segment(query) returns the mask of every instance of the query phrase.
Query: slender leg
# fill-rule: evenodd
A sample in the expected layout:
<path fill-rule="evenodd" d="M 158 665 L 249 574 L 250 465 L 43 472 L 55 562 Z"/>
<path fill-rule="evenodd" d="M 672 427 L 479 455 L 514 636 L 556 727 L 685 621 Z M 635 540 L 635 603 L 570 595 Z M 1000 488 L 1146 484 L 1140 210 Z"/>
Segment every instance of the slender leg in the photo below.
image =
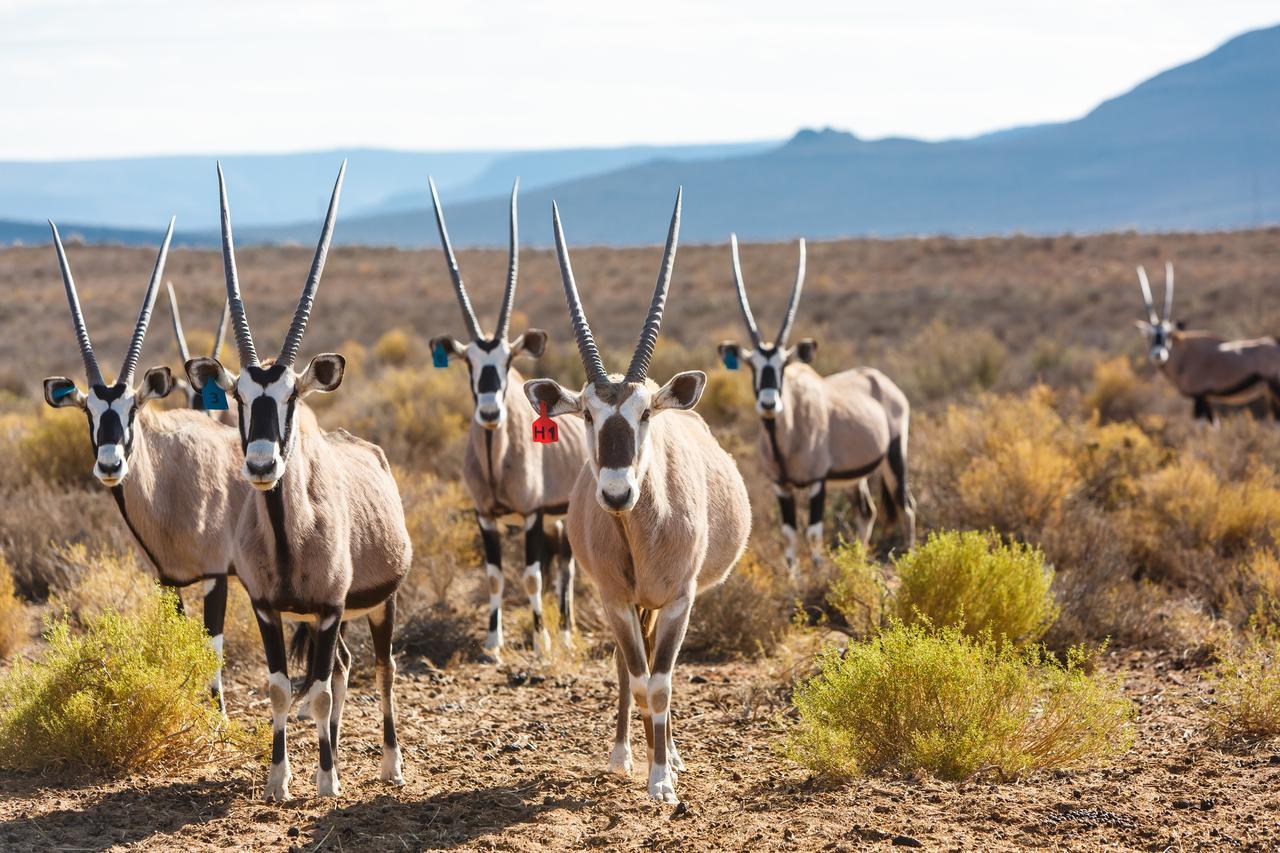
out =
<path fill-rule="evenodd" d="M 649 712 L 648 689 L 649 669 L 643 630 L 638 613 L 633 605 L 613 603 L 604 605 L 605 614 L 613 631 L 617 647 L 615 653 L 619 662 L 619 671 L 625 668 L 627 675 L 625 683 L 630 689 L 631 700 L 637 705 L 645 722 L 646 740 L 650 753 L 653 749 L 653 736 Z M 627 743 L 625 720 L 629 719 L 629 704 L 620 695 L 619 706 L 619 721 L 610 768 L 614 769 L 613 758 L 619 754 L 618 738 Z M 620 691 L 624 683 L 620 677 Z M 623 716 L 624 705 L 628 713 Z"/>
<path fill-rule="evenodd" d="M 383 781 L 396 785 L 404 784 L 401 753 L 396 734 L 393 686 L 396 670 L 396 666 L 392 653 L 392 636 L 395 620 L 396 599 L 394 593 L 381 608 L 370 613 L 369 622 L 376 662 L 376 678 L 383 721 L 383 747 L 380 777 Z"/>
<path fill-rule="evenodd" d="M 869 543 L 878 515 L 875 504 L 871 496 L 869 484 L 867 478 L 859 481 L 856 487 L 855 501 L 857 506 L 854 523 L 859 540 L 865 545 Z"/>
<path fill-rule="evenodd" d="M 1193 418 L 1207 420 L 1210 424 L 1216 426 L 1217 420 L 1216 414 L 1212 406 L 1206 398 L 1202 396 L 1194 397 L 1193 414 Z"/>
<path fill-rule="evenodd" d="M 268 673 L 268 691 L 272 709 L 273 742 L 270 771 L 263 795 L 264 799 L 282 802 L 289 799 L 289 784 L 291 777 L 286 744 L 286 725 L 291 702 L 292 686 L 288 676 L 284 636 L 280 615 L 264 603 L 254 603 L 254 611 L 263 641 Z"/>
<path fill-rule="evenodd" d="M 648 703 L 653 725 L 654 755 L 649 774 L 649 797 L 673 804 L 677 802 L 675 791 L 676 777 L 674 765 L 675 757 L 668 754 L 670 741 L 669 720 L 673 669 L 688 626 L 693 599 L 692 593 L 670 603 L 658 613 L 651 671 L 648 687 Z"/>
<path fill-rule="evenodd" d="M 221 713 L 225 716 L 226 712 L 222 681 L 222 669 L 225 615 L 228 589 L 228 579 L 225 574 L 204 580 L 203 587 L 204 598 L 203 605 L 204 624 L 214 651 L 218 658 L 218 667 L 210 684 L 210 691 Z"/>
<path fill-rule="evenodd" d="M 1268 383 L 1268 396 L 1272 415 L 1274 420 L 1280 421 L 1280 380 L 1270 380 Z"/>
<path fill-rule="evenodd" d="M 905 425 L 903 434 L 891 441 L 888 456 L 888 471 L 887 484 L 891 491 L 893 502 L 902 521 L 903 535 L 907 549 L 913 548 L 916 541 L 916 505 L 915 500 L 909 489 L 906 454 L 906 438 Z"/>
<path fill-rule="evenodd" d="M 808 517 L 808 526 L 806 530 L 806 535 L 812 561 L 815 566 L 821 564 L 825 557 L 825 545 L 823 537 L 823 523 L 825 507 L 825 481 L 819 481 L 811 486 L 809 490 Z M 860 483 L 865 490 L 865 479 Z M 867 534 L 869 538 L 869 528 Z"/>
<path fill-rule="evenodd" d="M 330 740 L 335 756 L 339 747 L 342 717 L 347 691 L 352 658 L 351 653 L 345 642 L 345 630 L 348 623 L 343 622 L 339 632 L 336 652 L 333 685 L 333 702 L 330 717 Z"/>
<path fill-rule="evenodd" d="M 315 779 L 317 794 L 321 796 L 339 796 L 340 787 L 332 738 L 331 722 L 334 700 L 332 679 L 341 627 L 342 607 L 323 610 L 316 623 L 316 637 L 313 649 L 312 669 L 314 680 L 308 692 L 309 703 L 317 732 L 319 752 L 319 765 Z"/>
<path fill-rule="evenodd" d="M 543 513 L 539 511 L 525 521 L 525 566 L 523 578 L 523 585 L 532 610 L 532 619 L 533 641 L 535 652 L 540 656 L 548 654 L 550 650 L 550 637 L 543 621 L 542 590 L 542 562 L 546 557 L 547 552 L 545 531 L 543 527 Z"/>
<path fill-rule="evenodd" d="M 629 777 L 632 770 L 632 757 L 629 736 L 629 728 L 632 699 L 629 681 L 628 669 L 622 652 L 619 647 L 614 654 L 617 673 L 619 694 L 614 746 L 609 759 L 608 771 Z"/>
<path fill-rule="evenodd" d="M 575 625 L 575 616 L 573 607 L 576 566 L 563 520 L 557 520 L 554 527 L 555 547 L 558 563 L 558 572 L 556 576 L 556 590 L 559 606 L 561 641 L 567 649 L 572 645 L 572 636 Z"/>
<path fill-rule="evenodd" d="M 796 546 L 797 538 L 796 504 L 794 495 L 788 486 L 775 485 L 774 490 L 779 502 L 782 534 L 785 542 L 785 557 L 788 573 L 794 579 L 797 566 Z"/>
<path fill-rule="evenodd" d="M 483 648 L 495 660 L 499 659 L 503 643 L 502 618 L 502 603 L 504 582 L 501 565 L 502 560 L 500 533 L 496 519 L 480 516 L 479 518 L 489 592 L 489 620 L 487 637 Z"/>

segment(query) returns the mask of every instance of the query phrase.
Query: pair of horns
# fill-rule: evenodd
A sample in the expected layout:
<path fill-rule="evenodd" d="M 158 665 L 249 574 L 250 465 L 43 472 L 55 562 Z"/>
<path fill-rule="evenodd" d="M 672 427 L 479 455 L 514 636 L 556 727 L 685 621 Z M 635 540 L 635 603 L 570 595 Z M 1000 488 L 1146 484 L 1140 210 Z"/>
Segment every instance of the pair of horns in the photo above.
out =
<path fill-rule="evenodd" d="M 678 240 L 682 200 L 682 187 L 677 193 L 662 260 L 650 307 L 624 381 L 632 383 L 642 382 L 647 378 L 649 366 L 660 328 L 673 269 Z M 556 245 L 571 322 L 579 351 L 589 382 L 600 384 L 610 382 L 588 323 L 575 282 L 557 206 L 553 200 L 552 210 Z"/>
<path fill-rule="evenodd" d="M 1145 305 L 1151 325 L 1157 325 L 1161 322 L 1154 307 L 1152 293 L 1145 268 L 1140 264 L 1137 268 L 1137 273 Z M 1171 262 L 1166 262 L 1165 269 L 1165 296 L 1163 310 L 1163 321 L 1168 322 L 1170 318 L 1174 286 L 1174 277 L 1173 266 Z"/>
<path fill-rule="evenodd" d="M 483 340 L 484 336 L 465 288 L 456 257 L 452 247 L 434 179 L 429 176 L 429 184 L 439 233 L 458 300 L 471 338 L 476 341 Z M 508 334 L 511 314 L 518 274 L 518 225 L 517 200 L 520 178 L 516 178 L 511 192 L 510 213 L 510 241 L 508 277 L 494 335 L 495 340 L 505 340 Z"/>
<path fill-rule="evenodd" d="M 183 328 L 179 309 L 172 282 L 166 282 L 166 287 L 169 303 L 172 323 L 180 354 L 183 363 L 190 360 L 190 355 Z M 210 356 L 215 359 L 219 359 L 224 341 L 227 322 L 230 310 L 228 303 L 224 308 L 217 327 L 213 347 Z"/>
<path fill-rule="evenodd" d="M 159 251 L 145 297 L 136 323 L 134 332 L 117 379 L 118 383 L 127 385 L 132 384 L 157 293 L 159 282 L 162 278 L 176 218 L 171 218 Z M 89 385 L 105 385 L 86 326 L 68 259 L 56 225 L 49 221 L 60 265 L 69 306 Z"/>
<path fill-rule="evenodd" d="M 291 368 L 295 362 L 310 314 L 329 248 L 334 227 L 340 194 L 347 164 L 345 159 L 341 166 L 333 189 L 321 235 L 318 242 L 310 272 L 304 287 L 277 361 Z M 219 162 L 217 168 L 220 194 L 222 239 L 229 312 L 232 320 L 242 366 L 255 366 L 260 363 L 256 352 L 239 287 L 226 186 L 222 169 Z"/>
<path fill-rule="evenodd" d="M 803 286 L 806 268 L 806 244 L 804 239 L 800 239 L 798 268 L 795 282 L 792 289 L 788 306 L 775 342 L 777 347 L 785 347 L 794 323 Z M 731 237 L 732 269 L 740 307 L 744 321 L 754 346 L 759 346 L 762 341 L 750 307 L 741 270 L 737 237 L 735 232 Z"/>

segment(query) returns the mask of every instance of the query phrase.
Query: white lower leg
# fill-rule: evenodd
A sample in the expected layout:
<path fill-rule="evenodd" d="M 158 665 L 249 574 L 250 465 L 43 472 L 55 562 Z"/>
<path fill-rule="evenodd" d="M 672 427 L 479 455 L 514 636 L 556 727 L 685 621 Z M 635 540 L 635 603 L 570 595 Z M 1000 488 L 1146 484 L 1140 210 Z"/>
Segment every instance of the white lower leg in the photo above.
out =
<path fill-rule="evenodd" d="M 263 795 L 264 799 L 282 802 L 289 799 L 289 784 L 291 777 L 285 738 L 287 720 L 291 697 L 292 686 L 286 674 L 279 672 L 269 673 L 268 691 L 272 709 L 273 739 L 272 761 Z"/>
<path fill-rule="evenodd" d="M 789 573 L 794 574 L 797 564 L 797 532 L 795 528 L 788 524 L 783 523 L 781 527 L 782 533 L 784 540 L 784 556 Z"/>
<path fill-rule="evenodd" d="M 494 653 L 498 652 L 503 646 L 502 614 L 502 604 L 504 581 L 501 570 L 496 564 L 486 564 L 486 572 L 489 590 L 489 627 L 487 636 L 484 646 L 485 650 Z"/>
<path fill-rule="evenodd" d="M 402 771 L 402 758 L 395 732 L 392 688 L 396 667 L 394 659 L 389 659 L 384 666 L 380 664 L 376 667 L 376 679 L 379 692 L 384 731 L 380 778 L 384 781 L 396 785 L 402 785 L 404 781 Z"/>
<path fill-rule="evenodd" d="M 824 526 L 822 522 L 817 522 L 809 525 L 806 530 L 806 537 L 810 551 L 811 557 L 814 563 L 820 563 L 825 557 L 825 547 L 823 534 Z"/>
<path fill-rule="evenodd" d="M 315 781 L 318 796 L 338 796 L 340 789 L 336 765 L 336 758 L 330 738 L 330 721 L 334 698 L 332 686 L 332 677 L 323 681 L 316 681 L 308 692 L 309 702 L 316 725 L 319 744 L 319 767 L 316 773 Z"/>
<path fill-rule="evenodd" d="M 549 653 L 550 648 L 550 637 L 544 623 L 542 601 L 542 579 L 541 566 L 538 560 L 526 566 L 523 578 L 523 583 L 533 614 L 533 637 L 535 652 L 541 655 Z"/>
<path fill-rule="evenodd" d="M 576 564 L 574 558 L 570 557 L 566 563 L 563 571 L 559 578 L 557 592 L 561 607 L 560 632 L 563 644 L 566 648 L 572 646 L 572 612 L 573 590 L 576 572 Z"/>
<path fill-rule="evenodd" d="M 654 742 L 662 747 L 651 761 L 648 786 L 650 798 L 673 804 L 677 801 L 675 793 L 676 775 L 666 748 L 668 737 L 669 709 L 671 693 L 671 672 L 655 672 L 648 680 L 648 705 L 651 715 Z"/>
<path fill-rule="evenodd" d="M 222 633 L 211 638 L 211 645 L 217 657 L 218 663 L 217 668 L 210 682 L 210 690 L 225 716 L 225 704 L 223 700 L 223 693 L 222 672 L 224 637 Z"/>

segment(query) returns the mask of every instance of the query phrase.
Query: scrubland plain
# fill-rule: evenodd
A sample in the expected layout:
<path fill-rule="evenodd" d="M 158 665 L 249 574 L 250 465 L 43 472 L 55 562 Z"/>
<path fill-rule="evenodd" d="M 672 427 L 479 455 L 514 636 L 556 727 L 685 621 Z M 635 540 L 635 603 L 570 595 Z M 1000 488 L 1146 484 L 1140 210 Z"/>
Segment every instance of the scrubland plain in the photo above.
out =
<path fill-rule="evenodd" d="M 546 662 L 533 658 L 519 584 L 510 584 L 508 636 L 518 647 L 499 668 L 479 662 L 485 593 L 473 513 L 458 480 L 471 403 L 462 370 L 434 370 L 426 340 L 463 329 L 440 253 L 341 248 L 330 256 L 306 350 L 343 352 L 349 363 L 343 387 L 315 400 L 320 419 L 383 445 L 401 483 L 416 559 L 401 602 L 399 703 L 408 785 L 394 790 L 376 782 L 377 716 L 365 629 L 352 631 L 357 660 L 346 726 L 345 794 L 337 803 L 313 798 L 303 781 L 287 807 L 258 804 L 262 773 L 247 733 L 228 746 L 195 737 L 188 753 L 86 768 L 67 758 L 0 770 L 0 847 L 11 848 L 353 849 L 635 847 L 860 849 L 904 845 L 956 849 L 1273 847 L 1280 843 L 1280 425 L 1242 410 L 1210 430 L 1144 359 L 1134 264 L 1176 263 L 1175 317 L 1232 337 L 1280 333 L 1280 230 L 1233 233 L 846 241 L 810 243 L 807 284 L 793 338 L 815 336 L 823 373 L 862 363 L 883 369 L 914 404 L 909 463 L 923 545 L 904 555 L 895 529 L 879 529 L 868 552 L 838 544 L 854 535 L 847 496 L 828 501 L 831 557 L 787 582 L 772 492 L 760 473 L 749 374 L 716 364 L 716 343 L 745 339 L 731 283 L 727 246 L 682 246 L 652 376 L 701 365 L 711 377 L 699 410 L 743 468 L 755 510 L 751 548 L 731 579 L 695 607 L 680 684 L 681 808 L 652 805 L 639 788 L 603 773 L 612 730 L 613 666 L 590 586 L 580 587 L 578 641 Z M 105 491 L 92 478 L 83 417 L 43 406 L 40 379 L 81 373 L 56 262 L 48 246 L 0 250 L 0 655 L 5 678 L 67 645 L 67 636 L 36 637 L 40 620 L 59 617 L 90 640 L 103 612 L 144 613 L 153 605 L 138 552 Z M 95 348 L 116 358 L 126 344 L 153 256 L 149 249 L 68 247 Z M 660 249 L 574 250 L 575 273 L 599 340 L 634 340 Z M 525 375 L 581 382 L 553 253 L 524 251 L 512 333 L 537 325 L 552 334 L 546 357 L 516 364 Z M 279 319 L 259 335 L 276 340 L 292 311 L 309 248 L 264 248 L 239 251 L 249 317 Z M 265 667 L 246 598 L 233 583 L 227 630 L 227 696 L 232 721 L 252 728 L 265 713 Z M 168 261 L 192 349 L 206 349 L 224 297 L 220 255 L 178 249 Z M 744 245 L 743 266 L 761 329 L 775 329 L 794 273 L 794 245 Z M 491 322 L 505 274 L 505 251 L 471 251 L 459 258 L 483 324 Z M 164 317 L 156 317 L 141 362 L 181 367 Z M 0 708 L 0 757 L 27 722 Z M 314 760 L 307 737 L 294 737 L 299 768 Z M 930 703 L 904 701 L 904 683 Z"/>

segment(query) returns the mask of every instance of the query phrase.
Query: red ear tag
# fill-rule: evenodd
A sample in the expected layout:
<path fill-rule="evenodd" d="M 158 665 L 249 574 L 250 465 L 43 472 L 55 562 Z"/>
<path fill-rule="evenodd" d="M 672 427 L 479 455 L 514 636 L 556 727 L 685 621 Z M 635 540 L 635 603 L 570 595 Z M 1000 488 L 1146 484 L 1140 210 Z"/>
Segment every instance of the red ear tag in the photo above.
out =
<path fill-rule="evenodd" d="M 540 415 L 534 422 L 532 428 L 533 441 L 539 443 L 558 443 L 558 426 L 553 419 L 547 415 L 547 406 L 546 402 L 540 402 Z"/>

